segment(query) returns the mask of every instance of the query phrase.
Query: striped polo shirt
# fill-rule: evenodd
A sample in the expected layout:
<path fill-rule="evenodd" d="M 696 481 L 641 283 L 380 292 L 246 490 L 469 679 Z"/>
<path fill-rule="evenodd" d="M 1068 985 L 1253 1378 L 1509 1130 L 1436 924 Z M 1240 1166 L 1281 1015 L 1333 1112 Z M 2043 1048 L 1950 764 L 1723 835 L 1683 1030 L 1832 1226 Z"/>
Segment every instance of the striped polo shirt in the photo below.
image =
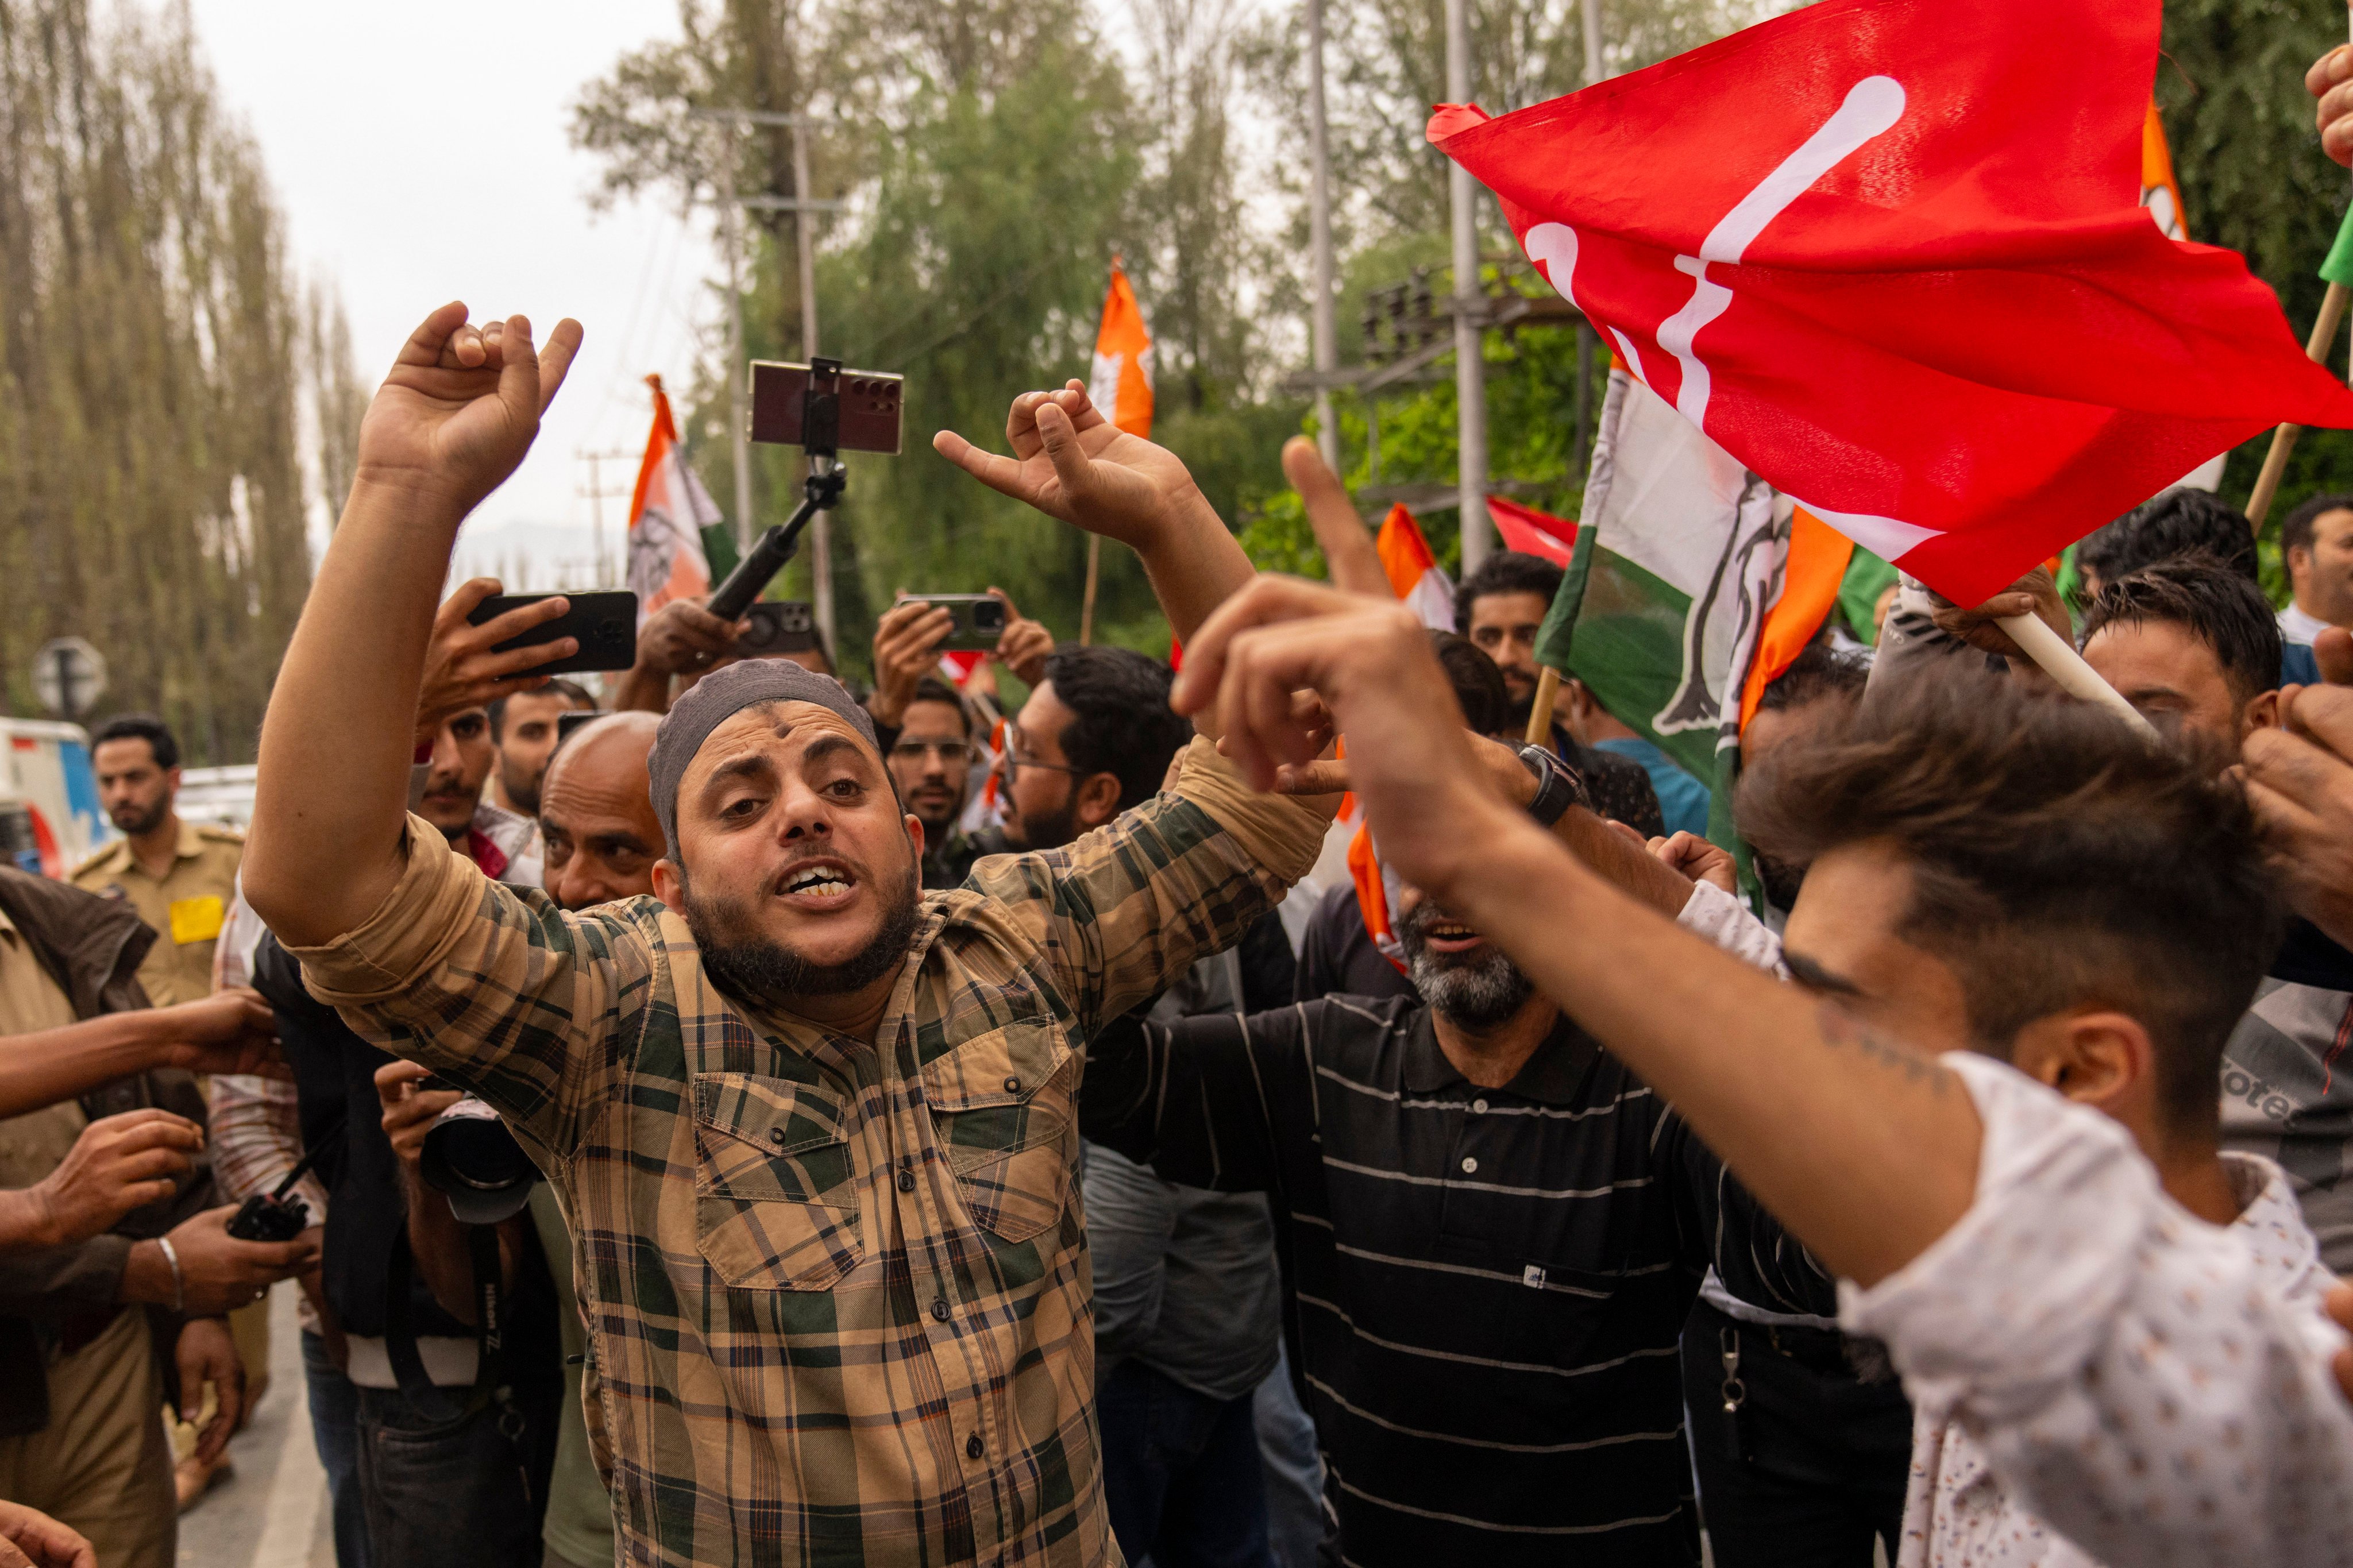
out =
<path fill-rule="evenodd" d="M 1564 1018 L 1506 1088 L 1478 1089 L 1449 1064 L 1418 1001 L 1334 996 L 1265 1014 L 1106 1028 L 1090 1044 L 1081 1116 L 1087 1135 L 1155 1164 L 1166 1178 L 1195 1185 L 1269 1192 L 1282 1227 L 1299 1369 L 1319 1434 L 1343 1561 L 1359 1565 L 1696 1563 L 1697 1516 L 1683 1435 L 1677 1340 L 1715 1246 L 1746 1250 L 1718 1221 L 1720 1167 L 1650 1089 Z"/>

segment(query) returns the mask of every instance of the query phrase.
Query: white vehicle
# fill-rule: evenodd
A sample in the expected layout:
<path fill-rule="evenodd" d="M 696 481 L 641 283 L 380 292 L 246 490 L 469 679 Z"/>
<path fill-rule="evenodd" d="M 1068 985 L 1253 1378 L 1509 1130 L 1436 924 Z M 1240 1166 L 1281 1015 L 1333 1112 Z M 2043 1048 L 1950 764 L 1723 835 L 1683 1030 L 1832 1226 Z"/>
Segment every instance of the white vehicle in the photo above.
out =
<path fill-rule="evenodd" d="M 58 721 L 0 717 L 0 736 L 5 739 L 5 766 L 0 770 L 0 861 L 37 873 L 62 879 L 90 855 L 117 836 L 101 810 L 87 732 L 79 725 Z"/>
<path fill-rule="evenodd" d="M 251 819 L 258 768 L 254 763 L 206 768 L 184 768 L 174 810 L 183 821 L 243 831 Z"/>

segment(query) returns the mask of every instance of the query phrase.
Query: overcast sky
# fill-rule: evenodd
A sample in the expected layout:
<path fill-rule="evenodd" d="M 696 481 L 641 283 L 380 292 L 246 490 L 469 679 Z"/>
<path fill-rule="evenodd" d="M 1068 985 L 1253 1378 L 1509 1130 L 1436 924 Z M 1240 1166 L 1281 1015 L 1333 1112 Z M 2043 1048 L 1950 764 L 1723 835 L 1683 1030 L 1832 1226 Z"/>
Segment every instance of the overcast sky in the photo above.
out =
<path fill-rule="evenodd" d="M 587 203 L 598 165 L 567 144 L 568 104 L 582 83 L 606 71 L 622 51 L 676 30 L 671 0 L 406 0 L 398 5 L 321 5 L 312 0 L 190 0 L 199 37 L 230 108 L 250 126 L 289 223 L 297 266 L 341 288 L 363 376 L 373 386 L 409 330 L 435 304 L 459 297 L 481 318 L 523 310 L 543 334 L 561 315 L 575 315 L 587 329 L 584 353 L 522 468 L 475 514 L 459 546 L 459 565 L 484 570 L 521 556 L 539 581 L 510 581 L 510 591 L 586 582 L 593 552 L 587 465 L 574 455 L 582 448 L 641 450 L 650 414 L 644 374 L 685 384 L 696 353 L 697 323 L 715 329 L 719 304 L 701 285 L 716 272 L 707 212 L 683 222 L 674 203 L 646 202 L 595 215 Z M 617 559 L 627 497 L 605 502 L 606 551 Z M 635 469 L 629 461 L 602 465 L 606 487 L 627 485 Z"/>

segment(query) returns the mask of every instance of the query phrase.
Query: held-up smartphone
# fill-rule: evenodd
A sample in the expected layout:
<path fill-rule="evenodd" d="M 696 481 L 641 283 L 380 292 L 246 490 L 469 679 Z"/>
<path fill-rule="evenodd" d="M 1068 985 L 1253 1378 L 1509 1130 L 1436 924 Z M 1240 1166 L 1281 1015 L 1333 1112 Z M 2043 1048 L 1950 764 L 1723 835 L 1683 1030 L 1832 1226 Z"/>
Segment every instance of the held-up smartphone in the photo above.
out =
<path fill-rule="evenodd" d="M 901 450 L 904 378 L 897 374 L 843 369 L 839 373 L 839 407 L 836 450 L 898 455 Z M 801 363 L 753 362 L 752 440 L 801 446 L 805 443 L 803 423 L 811 367 Z"/>
<path fill-rule="evenodd" d="M 953 612 L 955 624 L 947 639 L 938 646 L 944 650 L 971 651 L 992 651 L 1008 623 L 1004 602 L 992 594 L 908 594 L 900 602 L 917 600 Z"/>
<path fill-rule="evenodd" d="M 817 650 L 820 646 L 815 625 L 812 605 L 806 602 L 778 601 L 756 601 L 748 606 L 743 618 L 746 625 L 737 638 L 737 647 L 746 657 L 765 657 Z"/>
<path fill-rule="evenodd" d="M 556 721 L 559 747 L 578 730 L 607 715 L 610 710 L 573 710 L 558 714 Z"/>
<path fill-rule="evenodd" d="M 559 596 L 570 601 L 565 614 L 494 647 L 494 652 L 543 644 L 569 636 L 579 639 L 575 654 L 533 667 L 522 674 L 550 675 L 593 670 L 625 670 L 632 667 L 636 656 L 638 596 L 626 590 L 580 591 L 560 595 L 549 593 L 496 595 L 486 600 L 469 616 L 470 624 L 479 626 L 512 609 Z"/>

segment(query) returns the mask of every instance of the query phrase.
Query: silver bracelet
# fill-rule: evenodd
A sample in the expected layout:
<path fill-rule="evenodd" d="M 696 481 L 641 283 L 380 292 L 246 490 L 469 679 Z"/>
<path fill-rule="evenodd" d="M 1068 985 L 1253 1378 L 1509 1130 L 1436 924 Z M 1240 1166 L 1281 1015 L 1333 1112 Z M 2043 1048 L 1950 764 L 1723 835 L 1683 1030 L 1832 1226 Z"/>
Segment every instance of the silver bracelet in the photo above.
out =
<path fill-rule="evenodd" d="M 174 1291 L 172 1310 L 174 1315 L 183 1314 L 185 1302 L 182 1270 L 174 1247 L 167 1236 L 156 1238 L 172 1271 Z"/>

